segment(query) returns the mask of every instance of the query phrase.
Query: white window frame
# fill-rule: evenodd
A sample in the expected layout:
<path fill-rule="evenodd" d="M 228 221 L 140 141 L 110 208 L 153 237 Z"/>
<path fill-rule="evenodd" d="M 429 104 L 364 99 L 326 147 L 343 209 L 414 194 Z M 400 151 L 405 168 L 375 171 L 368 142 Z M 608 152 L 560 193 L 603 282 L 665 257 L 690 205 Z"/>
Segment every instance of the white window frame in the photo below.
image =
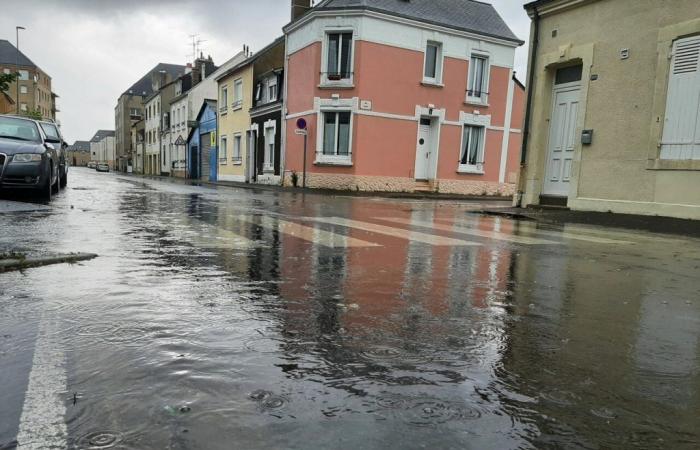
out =
<path fill-rule="evenodd" d="M 357 31 L 351 27 L 329 27 L 324 30 L 324 34 L 322 47 L 321 68 L 321 83 L 320 87 L 345 88 L 350 88 L 354 87 L 354 71 L 356 51 L 355 50 L 355 45 L 357 37 Z M 349 64 L 349 78 L 338 80 L 330 80 L 328 77 L 328 55 L 330 47 L 330 34 L 342 34 L 345 33 L 352 33 L 350 45 L 351 52 Z M 338 59 L 338 64 L 341 64 L 341 54 Z M 342 50 L 342 42 L 340 46 Z"/>
<path fill-rule="evenodd" d="M 243 150 L 242 148 L 243 144 L 242 133 L 238 132 L 233 134 L 233 139 L 232 154 L 231 158 L 233 163 L 236 165 L 242 165 L 242 154 Z"/>
<path fill-rule="evenodd" d="M 28 111 L 28 107 L 27 103 L 21 103 L 20 106 L 20 110 L 22 111 L 26 111 L 24 112 Z"/>
<path fill-rule="evenodd" d="M 264 129 L 263 127 L 265 149 L 264 153 L 263 170 L 265 172 L 274 172 L 275 156 L 275 144 L 277 129 L 276 120 L 269 120 L 264 123 Z M 272 142 L 269 142 L 268 137 L 268 130 L 272 130 Z M 272 145 L 272 150 L 270 153 L 270 145 Z"/>
<path fill-rule="evenodd" d="M 352 141 L 354 121 L 354 111 L 350 108 L 342 107 L 340 108 L 325 108 L 321 110 L 319 114 L 318 139 L 316 159 L 316 164 L 347 165 L 352 165 L 352 153 L 353 155 Z M 335 130 L 336 134 L 334 141 L 336 146 L 335 150 L 335 154 L 324 154 L 325 114 L 337 114 L 339 113 L 350 113 L 348 148 L 348 155 L 340 155 L 337 148 L 339 129 L 339 115 L 336 115 L 336 126 Z"/>
<path fill-rule="evenodd" d="M 467 81 L 466 103 L 484 106 L 488 106 L 489 94 L 491 60 L 490 53 L 483 51 L 472 51 L 470 55 L 468 68 Z M 475 58 L 484 59 L 483 74 L 482 87 L 480 96 L 471 95 L 472 91 L 472 83 L 474 82 L 472 74 L 473 65 L 473 61 Z"/>
<path fill-rule="evenodd" d="M 29 71 L 21 69 L 17 71 L 19 75 L 18 76 L 18 80 L 21 81 L 29 81 Z"/>
<path fill-rule="evenodd" d="M 270 103 L 278 100 L 278 87 L 277 78 L 276 76 L 272 76 L 268 78 L 267 89 L 267 102 Z M 274 97 L 270 95 L 270 90 L 273 86 L 275 89 L 275 93 Z"/>
<path fill-rule="evenodd" d="M 442 86 L 444 60 L 443 43 L 438 41 L 428 40 L 425 44 L 423 74 L 423 83 L 426 84 L 437 85 Z M 437 48 L 435 66 L 435 77 L 429 77 L 426 75 L 426 71 L 428 63 L 428 46 L 433 46 Z"/>
<path fill-rule="evenodd" d="M 219 158 L 220 164 L 226 164 L 227 160 L 228 147 L 227 146 L 228 142 L 228 138 L 225 134 L 220 137 L 220 141 Z"/>
<path fill-rule="evenodd" d="M 242 109 L 243 105 L 244 98 L 243 85 L 243 78 L 239 78 L 233 81 L 233 99 L 232 108 L 234 111 L 237 110 Z M 238 90 L 240 87 L 240 93 Z M 240 97 L 236 96 L 240 95 Z"/>
<path fill-rule="evenodd" d="M 28 94 L 28 90 L 27 86 L 21 85 L 20 88 L 20 94 Z"/>
<path fill-rule="evenodd" d="M 485 159 L 485 153 L 487 137 L 491 122 L 491 115 L 486 115 L 470 114 L 462 111 L 460 114 L 460 118 L 459 122 L 461 126 L 460 148 L 458 154 L 459 156 L 457 172 L 464 174 L 473 174 L 482 175 L 486 172 L 484 167 Z M 481 162 L 474 165 L 468 164 L 461 164 L 465 144 L 464 139 L 464 130 L 466 126 L 482 128 L 483 134 L 478 151 L 480 157 L 476 158 Z"/>
<path fill-rule="evenodd" d="M 228 110 L 228 85 L 224 85 L 221 89 L 221 98 L 219 102 L 220 107 L 219 108 L 219 112 L 223 115 L 227 114 Z"/>

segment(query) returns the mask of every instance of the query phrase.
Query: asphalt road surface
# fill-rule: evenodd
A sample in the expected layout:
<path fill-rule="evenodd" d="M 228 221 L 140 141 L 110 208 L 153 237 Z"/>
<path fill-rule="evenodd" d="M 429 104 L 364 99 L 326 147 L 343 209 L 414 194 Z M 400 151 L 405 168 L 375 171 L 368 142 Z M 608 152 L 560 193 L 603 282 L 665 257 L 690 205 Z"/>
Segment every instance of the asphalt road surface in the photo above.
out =
<path fill-rule="evenodd" d="M 558 227 L 474 214 L 480 203 L 359 198 L 204 187 L 73 169 L 69 187 L 48 206 L 0 202 L 0 252 L 97 252 L 95 261 L 0 274 L 0 448 L 24 448 L 231 449 L 280 448 L 303 449 L 439 449 L 698 449 L 700 440 L 700 241 L 691 238 L 579 226 Z"/>

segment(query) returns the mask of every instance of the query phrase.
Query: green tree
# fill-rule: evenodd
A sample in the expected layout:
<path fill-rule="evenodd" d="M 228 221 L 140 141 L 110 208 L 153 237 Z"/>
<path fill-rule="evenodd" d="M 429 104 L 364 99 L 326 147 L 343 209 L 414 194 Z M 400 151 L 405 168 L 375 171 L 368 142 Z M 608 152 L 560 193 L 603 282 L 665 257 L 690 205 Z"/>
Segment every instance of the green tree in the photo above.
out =
<path fill-rule="evenodd" d="M 30 110 L 23 113 L 23 115 L 28 117 L 29 118 L 37 120 L 41 120 L 43 119 L 43 115 L 42 114 L 39 110 L 35 109 L 36 110 Z"/>
<path fill-rule="evenodd" d="M 1 75 L 0 73 L 0 92 L 3 92 L 8 91 L 9 87 L 10 84 L 16 80 L 17 76 L 15 73 L 6 74 L 2 73 Z"/>

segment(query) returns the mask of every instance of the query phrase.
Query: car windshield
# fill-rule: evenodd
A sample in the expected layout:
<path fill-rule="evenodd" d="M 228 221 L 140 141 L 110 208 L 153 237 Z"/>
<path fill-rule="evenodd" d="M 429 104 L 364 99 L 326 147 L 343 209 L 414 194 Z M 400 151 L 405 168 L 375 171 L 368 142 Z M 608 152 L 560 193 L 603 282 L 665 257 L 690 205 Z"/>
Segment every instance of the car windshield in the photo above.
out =
<path fill-rule="evenodd" d="M 50 140 L 61 141 L 61 137 L 57 128 L 54 124 L 46 123 L 41 122 L 41 126 L 49 141 Z"/>
<path fill-rule="evenodd" d="M 41 142 L 41 137 L 38 128 L 34 122 L 24 119 L 9 117 L 0 117 L 0 138 L 36 142 Z"/>

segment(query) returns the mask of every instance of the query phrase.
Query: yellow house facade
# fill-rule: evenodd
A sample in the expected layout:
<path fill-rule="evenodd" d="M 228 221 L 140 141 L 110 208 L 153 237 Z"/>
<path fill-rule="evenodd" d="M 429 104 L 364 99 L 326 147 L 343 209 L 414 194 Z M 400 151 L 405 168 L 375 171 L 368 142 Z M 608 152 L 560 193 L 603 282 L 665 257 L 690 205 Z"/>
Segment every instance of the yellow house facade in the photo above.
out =
<path fill-rule="evenodd" d="M 249 172 L 250 150 L 247 144 L 247 133 L 250 127 L 250 116 L 249 111 L 253 104 L 253 70 L 252 59 L 250 58 L 235 66 L 217 78 L 218 90 L 219 119 L 217 136 L 218 142 L 218 181 L 245 182 L 249 181 Z"/>
<path fill-rule="evenodd" d="M 700 3 L 696 0 L 538 0 L 525 5 L 532 22 L 528 86 L 528 97 L 521 173 L 516 201 L 521 206 L 544 204 L 565 206 L 578 210 L 669 216 L 700 220 L 700 46 Z"/>

